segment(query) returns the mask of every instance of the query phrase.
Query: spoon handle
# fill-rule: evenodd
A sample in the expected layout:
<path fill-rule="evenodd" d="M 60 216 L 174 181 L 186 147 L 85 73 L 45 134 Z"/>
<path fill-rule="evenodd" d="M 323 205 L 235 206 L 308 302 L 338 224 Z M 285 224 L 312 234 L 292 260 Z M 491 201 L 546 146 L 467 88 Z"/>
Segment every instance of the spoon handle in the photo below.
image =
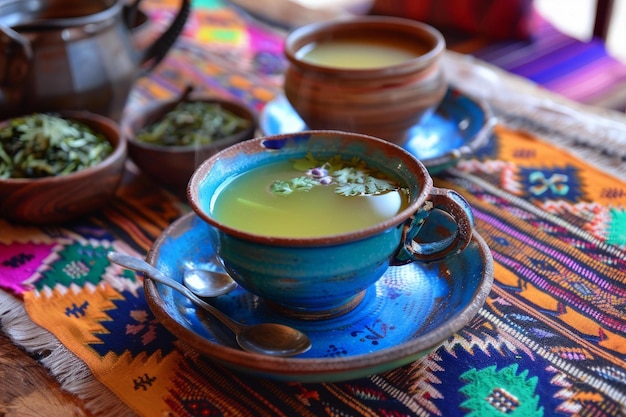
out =
<path fill-rule="evenodd" d="M 208 312 L 230 329 L 235 335 L 239 334 L 242 325 L 226 315 L 216 308 L 200 299 L 187 288 L 178 282 L 166 276 L 159 270 L 151 265 L 145 260 L 132 256 L 116 252 L 110 252 L 106 255 L 110 261 L 126 268 L 146 274 L 148 278 L 170 287 L 179 292 L 189 299 L 195 304 Z"/>

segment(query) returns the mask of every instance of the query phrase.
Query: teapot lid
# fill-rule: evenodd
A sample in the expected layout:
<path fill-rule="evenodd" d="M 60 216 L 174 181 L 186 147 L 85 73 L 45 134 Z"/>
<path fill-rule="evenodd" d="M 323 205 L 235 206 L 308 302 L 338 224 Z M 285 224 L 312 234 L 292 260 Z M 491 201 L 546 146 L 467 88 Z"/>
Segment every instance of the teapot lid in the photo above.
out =
<path fill-rule="evenodd" d="M 123 6 L 121 0 L 94 0 L 88 1 L 62 0 L 33 0 L 29 1 L 17 0 L 5 0 L 0 2 L 0 25 L 15 28 L 32 28 L 53 27 L 58 28 L 78 26 L 102 21 L 115 16 L 119 13 Z"/>

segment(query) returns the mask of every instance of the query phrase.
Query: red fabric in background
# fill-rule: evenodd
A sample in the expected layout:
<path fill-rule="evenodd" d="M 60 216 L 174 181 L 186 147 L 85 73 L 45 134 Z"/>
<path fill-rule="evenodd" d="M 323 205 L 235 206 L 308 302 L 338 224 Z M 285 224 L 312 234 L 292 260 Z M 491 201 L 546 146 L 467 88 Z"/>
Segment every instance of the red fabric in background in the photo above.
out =
<path fill-rule="evenodd" d="M 443 32 L 462 32 L 473 35 L 481 35 L 496 39 L 528 39 L 531 33 L 532 0 L 376 0 L 370 14 L 397 16 L 409 18 L 430 24 Z"/>

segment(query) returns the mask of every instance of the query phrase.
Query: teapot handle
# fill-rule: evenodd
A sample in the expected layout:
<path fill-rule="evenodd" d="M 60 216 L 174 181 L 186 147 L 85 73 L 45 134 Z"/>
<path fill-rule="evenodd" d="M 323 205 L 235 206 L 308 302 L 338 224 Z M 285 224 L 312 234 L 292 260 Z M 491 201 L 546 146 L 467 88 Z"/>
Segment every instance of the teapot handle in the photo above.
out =
<path fill-rule="evenodd" d="M 14 88 L 18 87 L 27 75 L 33 59 L 33 53 L 30 41 L 12 29 L 4 25 L 0 25 L 0 44 L 5 43 L 4 54 L 0 58 L 0 86 Z"/>
<path fill-rule="evenodd" d="M 179 10 L 173 21 L 166 31 L 162 33 L 160 37 L 145 50 L 141 59 L 142 65 L 144 65 L 141 75 L 145 75 L 157 66 L 165 56 L 183 30 L 189 15 L 190 14 L 191 4 L 190 0 L 182 0 L 180 9 Z M 140 0 L 137 0 L 133 6 L 133 7 L 137 7 Z"/>
<path fill-rule="evenodd" d="M 124 7 L 124 14 L 125 22 L 128 28 L 132 29 L 133 25 L 134 25 L 138 10 L 139 10 L 139 6 L 142 0 L 133 0 L 132 3 L 126 4 Z"/>

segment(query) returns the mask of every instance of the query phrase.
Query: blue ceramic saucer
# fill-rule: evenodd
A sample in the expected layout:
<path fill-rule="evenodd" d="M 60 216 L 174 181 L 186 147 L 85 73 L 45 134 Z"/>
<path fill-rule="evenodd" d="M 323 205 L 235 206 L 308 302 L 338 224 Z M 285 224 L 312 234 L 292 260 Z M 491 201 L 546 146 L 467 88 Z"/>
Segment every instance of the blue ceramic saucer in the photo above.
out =
<path fill-rule="evenodd" d="M 409 138 L 404 147 L 424 164 L 432 175 L 454 165 L 460 160 L 472 155 L 475 151 L 487 143 L 495 122 L 495 118 L 490 108 L 485 102 L 474 99 L 451 86 L 434 114 L 422 123 L 413 127 L 409 133 Z M 265 106 L 259 115 L 259 124 L 262 134 L 269 135 L 297 132 L 308 129 L 306 125 L 293 108 L 284 95 L 280 94 Z"/>
<path fill-rule="evenodd" d="M 233 334 L 178 293 L 149 279 L 144 284 L 148 304 L 155 315 L 169 331 L 201 354 L 235 370 L 270 378 L 306 382 L 326 382 L 352 379 L 393 369 L 413 361 L 432 350 L 468 323 L 482 306 L 490 290 L 493 279 L 493 262 L 490 252 L 483 239 L 475 232 L 468 248 L 458 255 L 447 260 L 426 265 L 417 263 L 391 267 L 377 283 L 367 290 L 363 300 L 355 309 L 344 315 L 326 320 L 305 321 L 281 316 L 269 307 L 260 299 L 240 287 L 229 294 L 209 300 L 213 305 L 240 322 L 255 323 L 267 321 L 283 323 L 304 331 L 312 341 L 312 349 L 297 357 L 270 357 L 242 351 L 237 347 Z M 182 281 L 184 269 L 206 267 L 211 268 L 214 251 L 209 239 L 209 226 L 193 213 L 189 213 L 171 224 L 155 243 L 148 256 L 148 261 L 177 281 Z M 426 225 L 429 235 L 439 233 L 449 226 L 433 212 Z"/>

